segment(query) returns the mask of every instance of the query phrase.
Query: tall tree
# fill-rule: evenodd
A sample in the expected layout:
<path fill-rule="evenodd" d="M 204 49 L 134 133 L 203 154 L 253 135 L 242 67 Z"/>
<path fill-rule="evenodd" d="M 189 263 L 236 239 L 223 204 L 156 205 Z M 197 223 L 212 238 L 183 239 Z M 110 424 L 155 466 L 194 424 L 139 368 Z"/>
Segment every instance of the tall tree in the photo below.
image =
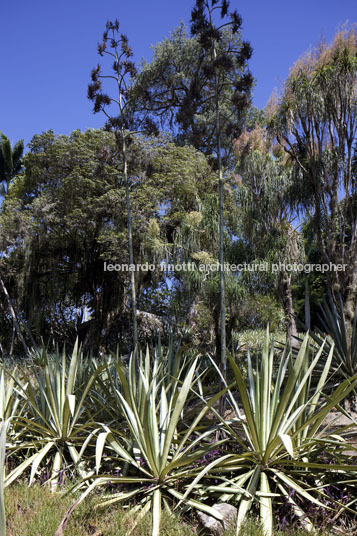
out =
<path fill-rule="evenodd" d="M 184 28 L 180 27 L 171 37 L 156 47 L 152 62 L 143 66 L 133 88 L 142 109 L 160 118 L 162 127 L 169 128 L 179 143 L 189 143 L 209 156 L 214 167 L 218 169 L 220 206 L 219 215 L 219 260 L 222 268 L 220 272 L 221 366 L 224 376 L 226 367 L 225 304 L 224 273 L 223 269 L 224 259 L 223 245 L 224 237 L 224 215 L 223 198 L 224 166 L 229 165 L 233 150 L 233 140 L 241 132 L 247 110 L 250 103 L 250 91 L 253 79 L 247 68 L 247 61 L 253 52 L 248 42 L 242 42 L 240 34 L 241 19 L 236 11 L 229 13 L 229 2 L 213 0 L 197 0 L 192 12 L 191 21 L 191 30 L 192 38 L 188 36 Z"/>
<path fill-rule="evenodd" d="M 24 147 L 24 141 L 20 140 L 12 147 L 9 139 L 4 134 L 0 133 L 0 195 L 4 195 L 8 192 L 11 182 L 15 177 L 21 171 L 22 167 Z M 7 302 L 9 311 L 11 315 L 13 323 L 13 334 L 16 330 L 24 348 L 26 355 L 29 351 L 25 340 L 22 334 L 21 330 L 12 300 L 9 294 L 1 273 L 1 264 L 0 267 L 0 287 L 4 294 Z M 12 355 L 13 346 L 11 344 L 10 353 Z"/>
<path fill-rule="evenodd" d="M 68 136 L 55 136 L 51 131 L 34 137 L 24 158 L 24 170 L 16 179 L 1 207 L 0 214 L 0 249 L 2 253 L 3 279 L 19 315 L 22 330 L 29 324 L 38 344 L 41 339 L 70 344 L 79 336 L 85 347 L 93 350 L 115 348 L 118 342 L 125 351 L 132 343 L 129 337 L 131 322 L 129 275 L 126 271 L 103 271 L 103 261 L 109 261 L 120 266 L 128 263 L 128 248 L 125 188 L 124 180 L 118 181 L 122 168 L 122 154 L 112 133 L 98 130 L 89 130 L 84 133 L 77 131 Z M 165 248 L 171 256 L 175 234 L 188 212 L 197 209 L 204 192 L 212 189 L 215 178 L 205 156 L 191 147 L 179 147 L 165 138 L 147 140 L 137 135 L 127 149 L 128 166 L 133 180 L 130 195 L 133 217 L 133 253 L 137 264 L 152 263 L 153 252 L 157 251 L 158 262 L 162 260 Z M 141 313 L 165 314 L 165 307 L 158 310 L 153 302 L 153 295 L 158 296 L 165 283 L 164 272 L 135 271 L 138 305 L 138 338 L 143 341 L 144 335 Z M 9 312 L 0 319 L 0 339 L 6 351 L 10 345 L 8 324 L 11 317 Z M 0 287 L 0 305 L 8 311 L 8 303 Z M 86 305 L 90 315 L 86 323 L 80 315 Z"/>
<path fill-rule="evenodd" d="M 112 301 L 104 307 L 101 298 L 108 286 L 113 288 L 106 293 L 114 298 L 119 295 L 123 301 L 121 282 L 114 284 L 104 277 L 101 254 L 108 246 L 104 236 L 113 218 L 114 179 L 118 176 L 119 165 L 115 162 L 117 151 L 112 134 L 96 131 L 88 131 L 83 134 L 76 131 L 69 136 L 55 137 L 52 131 L 34 137 L 24 158 L 24 171 L 18 176 L 2 204 L 0 218 L 0 243 L 6 284 L 13 301 L 17 303 L 21 318 L 26 319 L 39 345 L 41 338 L 72 343 L 76 335 L 75 328 L 76 311 L 81 307 L 84 296 L 88 297 L 90 309 L 95 312 L 93 324 L 102 321 L 96 313 L 103 310 L 103 323 L 97 328 L 106 330 L 108 322 L 106 311 L 112 307 Z M 122 234 L 126 228 L 120 223 L 112 234 L 119 229 Z M 97 342 L 93 336 L 91 343 L 94 348 Z M 125 203 L 119 207 L 125 213 Z"/>
<path fill-rule="evenodd" d="M 171 133 L 177 143 L 192 145 L 208 156 L 217 167 L 216 113 L 214 79 L 211 55 L 204 50 L 197 34 L 190 36 L 185 26 L 181 25 L 167 38 L 155 46 L 152 61 L 143 63 L 133 85 L 138 105 L 146 113 L 151 114 L 152 118 L 158 121 L 162 129 Z M 250 99 L 250 89 L 252 85 L 252 77 L 248 70 L 247 61 L 252 52 L 249 43 L 242 41 L 240 31 L 232 32 L 233 27 L 228 24 L 220 30 L 220 39 L 216 41 L 217 59 L 214 66 L 219 74 L 218 79 L 218 90 L 220 105 L 220 128 L 223 164 L 227 166 L 233 153 L 232 141 L 243 130 Z M 218 71 L 218 62 L 222 63 Z"/>
<path fill-rule="evenodd" d="M 268 107 L 270 129 L 291 159 L 295 178 L 291 195 L 294 206 L 312 222 L 317 238 L 317 242 L 322 262 L 346 265 L 343 271 L 330 270 L 327 275 L 329 284 L 335 296 L 339 293 L 343 294 L 346 319 L 351 329 L 354 315 L 354 303 L 357 290 L 357 141 L 357 31 L 355 27 L 337 33 L 331 46 L 323 43 L 297 61 L 291 70 L 279 99 L 273 98 Z"/>

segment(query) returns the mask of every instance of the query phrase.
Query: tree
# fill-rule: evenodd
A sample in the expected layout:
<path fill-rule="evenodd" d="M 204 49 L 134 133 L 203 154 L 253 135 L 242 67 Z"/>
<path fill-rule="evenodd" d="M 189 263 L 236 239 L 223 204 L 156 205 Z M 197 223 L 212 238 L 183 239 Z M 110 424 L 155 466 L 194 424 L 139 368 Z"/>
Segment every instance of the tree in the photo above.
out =
<path fill-rule="evenodd" d="M 219 213 L 219 226 L 220 246 L 219 260 L 221 265 L 220 278 L 221 356 L 221 366 L 224 376 L 226 367 L 225 302 L 224 277 L 224 254 L 223 250 L 224 230 L 223 186 L 224 176 L 223 166 L 228 164 L 233 148 L 232 141 L 240 132 L 250 100 L 250 90 L 253 80 L 246 66 L 252 52 L 249 43 L 241 41 L 240 36 L 241 17 L 236 12 L 228 13 L 230 3 L 225 0 L 221 2 L 197 0 L 192 12 L 191 21 L 191 30 L 192 38 L 188 38 L 183 26 L 167 40 L 156 48 L 152 62 L 143 66 L 134 86 L 138 100 L 142 105 L 142 110 L 148 110 L 151 114 L 160 116 L 162 126 L 170 127 L 178 143 L 189 143 L 211 157 L 214 167 L 218 169 L 220 206 Z M 220 14 L 218 25 L 214 21 L 217 10 Z"/>
<path fill-rule="evenodd" d="M 41 336 L 46 340 L 72 343 L 77 335 L 78 319 L 77 312 L 85 305 L 95 312 L 92 324 L 96 322 L 98 331 L 107 329 L 108 319 L 105 314 L 112 305 L 102 303 L 101 296 L 112 296 L 113 301 L 122 290 L 122 285 L 111 282 L 105 276 L 101 254 L 107 245 L 103 238 L 113 217 L 114 193 L 114 184 L 119 169 L 115 164 L 116 148 L 112 135 L 96 131 L 87 131 L 84 135 L 77 131 L 68 136 L 56 137 L 51 131 L 34 137 L 29 146 L 29 151 L 24 158 L 24 171 L 16 177 L 2 205 L 0 221 L 2 258 L 7 285 L 18 305 L 22 318 L 27 320 L 39 344 Z M 96 334 L 92 333 L 93 349 L 98 345 Z M 103 311 L 103 322 L 100 326 L 100 311 Z M 100 244 L 99 237 L 104 241 L 104 247 Z M 125 212 L 125 205 L 119 208 Z"/>
<path fill-rule="evenodd" d="M 212 159 L 212 163 L 217 167 L 216 110 L 214 95 L 214 76 L 210 54 L 204 52 L 197 35 L 190 37 L 186 28 L 181 24 L 167 39 L 155 46 L 152 62 L 143 64 L 133 86 L 138 104 L 144 112 L 148 112 L 153 119 L 158 120 L 162 129 L 170 132 L 178 144 L 190 144 Z M 220 71 L 218 92 L 220 104 L 220 122 L 223 165 L 227 166 L 233 153 L 232 139 L 240 134 L 244 124 L 252 78 L 248 70 L 246 60 L 251 54 L 250 44 L 242 41 L 238 30 L 235 34 L 227 27 L 221 31 L 221 39 L 216 41 L 217 55 L 217 62 L 227 60 L 225 67 L 221 64 Z"/>
<path fill-rule="evenodd" d="M 20 140 L 12 147 L 9 139 L 4 134 L 0 133 L 1 137 L 0 144 L 0 195 L 4 195 L 8 191 L 10 183 L 15 176 L 21 171 L 24 148 L 24 144 L 23 140 Z"/>
<path fill-rule="evenodd" d="M 238 51 L 236 48 L 219 50 L 218 44 L 223 38 L 223 28 L 229 28 L 233 36 L 239 31 L 242 21 L 236 10 L 229 14 L 230 21 L 228 23 L 226 18 L 228 14 L 229 2 L 225 0 L 218 4 L 217 0 L 206 1 L 202 0 L 197 0 L 191 15 L 191 34 L 197 37 L 201 48 L 200 59 L 209 59 L 205 67 L 197 70 L 193 95 L 198 103 L 202 103 L 202 99 L 211 99 L 215 107 L 215 118 L 214 127 L 219 178 L 219 251 L 220 273 L 220 315 L 221 337 L 221 359 L 220 364 L 222 375 L 226 379 L 226 315 L 225 292 L 224 259 L 224 215 L 223 182 L 222 147 L 221 141 L 222 133 L 231 130 L 231 117 L 227 118 L 221 111 L 225 103 L 221 102 L 221 95 L 225 90 L 226 85 L 233 86 L 229 76 L 239 64 L 241 68 L 251 56 L 251 49 L 249 43 L 244 43 Z M 249 92 L 253 81 L 251 75 L 247 74 L 236 80 L 230 103 L 236 108 L 236 112 L 240 115 L 249 102 Z M 195 114 L 194 110 L 183 106 L 180 111 L 186 121 L 193 121 Z M 198 81 L 200 77 L 208 89 L 208 96 L 198 92 Z M 214 15 L 216 10 L 220 10 L 220 17 L 222 21 L 219 27 L 214 24 Z"/>
<path fill-rule="evenodd" d="M 125 187 L 124 181 L 120 180 L 122 167 L 122 153 L 112 133 L 98 130 L 89 130 L 83 133 L 75 130 L 70 136 L 55 136 L 51 131 L 34 137 L 24 158 L 24 170 L 13 182 L 0 210 L 0 246 L 5 284 L 18 307 L 20 318 L 30 325 L 38 344 L 42 339 L 71 345 L 78 335 L 85 348 L 93 351 L 115 349 L 118 343 L 124 352 L 131 343 L 128 335 L 131 323 L 129 271 L 103 271 L 105 261 L 120 265 L 129 263 Z M 160 261 L 165 247 L 169 255 L 174 255 L 173 248 L 174 237 L 186 214 L 198 207 L 203 192 L 212 189 L 214 179 L 206 157 L 191 147 L 178 147 L 166 138 L 145 139 L 136 136 L 126 151 L 132 180 L 130 196 L 133 219 L 133 254 L 138 264 L 151 263 L 155 250 Z M 137 297 L 139 309 L 138 339 L 144 341 L 143 330 L 140 319 L 141 314 L 165 314 L 169 307 L 163 307 L 160 313 L 151 295 L 157 295 L 165 284 L 164 273 L 139 270 L 135 272 Z M 10 347 L 8 317 L 1 319 L 0 336 L 4 348 Z M 83 313 L 85 306 L 90 315 L 86 322 Z"/>
<path fill-rule="evenodd" d="M 14 178 L 22 170 L 22 161 L 24 149 L 24 144 L 23 140 L 19 140 L 13 148 L 10 141 L 4 134 L 0 133 L 1 137 L 0 144 L 0 195 L 4 195 L 8 192 L 11 182 Z M 13 341 L 14 339 L 15 329 L 21 341 L 26 354 L 29 352 L 26 342 L 22 334 L 21 330 L 12 300 L 9 294 L 1 273 L 1 264 L 0 267 L 0 287 L 6 298 L 7 305 L 12 318 L 13 326 Z M 12 353 L 13 345 L 12 343 L 10 350 L 10 356 Z"/>
<path fill-rule="evenodd" d="M 270 130 L 290 157 L 293 165 L 294 181 L 291 193 L 292 202 L 296 209 L 312 222 L 316 235 L 321 261 L 328 264 L 345 265 L 344 271 L 329 270 L 328 281 L 335 297 L 341 292 L 343 296 L 346 319 L 351 329 L 354 315 L 354 302 L 357 289 L 357 170 L 356 166 L 357 154 L 356 136 L 357 132 L 357 31 L 355 27 L 337 33 L 331 46 L 323 43 L 296 62 L 291 71 L 279 99 L 273 98 L 268 106 L 269 124 Z"/>
<path fill-rule="evenodd" d="M 245 131 L 235 143 L 236 153 L 238 157 L 237 168 L 240 174 L 241 184 L 238 190 L 237 203 L 241 208 L 242 236 L 250 256 L 250 263 L 265 262 L 271 263 L 294 264 L 304 260 L 303 244 L 298 232 L 293 227 L 295 216 L 289 197 L 293 179 L 291 165 L 289 161 L 278 147 L 272 147 L 271 141 L 265 129 L 258 124 L 252 131 Z M 275 288 L 283 306 L 286 322 L 287 339 L 292 346 L 297 335 L 292 288 L 292 281 L 295 274 L 280 269 L 278 273 L 255 273 L 254 278 L 258 277 L 262 288 Z"/>

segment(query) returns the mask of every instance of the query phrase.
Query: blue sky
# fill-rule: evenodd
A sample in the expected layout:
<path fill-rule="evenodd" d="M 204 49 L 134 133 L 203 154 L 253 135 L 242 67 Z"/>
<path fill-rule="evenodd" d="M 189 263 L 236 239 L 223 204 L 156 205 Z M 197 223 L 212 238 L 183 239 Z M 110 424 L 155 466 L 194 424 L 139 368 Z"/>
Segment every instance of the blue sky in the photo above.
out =
<path fill-rule="evenodd" d="M 33 135 L 52 128 L 56 134 L 67 134 L 77 128 L 101 127 L 104 118 L 93 114 L 86 93 L 90 70 L 98 61 L 96 46 L 101 37 L 107 20 L 118 18 L 122 32 L 127 34 L 137 60 L 143 57 L 150 59 L 151 46 L 166 37 L 182 20 L 188 23 L 194 0 L 150 0 L 63 0 L 59 2 L 51 0 L 21 0 L 13 3 L 7 2 L 2 6 L 0 24 L 1 75 L 0 94 L 0 129 L 14 142 L 21 137 L 28 143 Z M 356 20 L 357 11 L 355 0 L 302 0 L 296 2 L 245 0 L 231 0 L 231 8 L 236 8 L 243 18 L 243 38 L 250 41 L 255 52 L 249 66 L 257 82 L 254 99 L 255 106 L 264 107 L 274 87 L 279 87 L 288 74 L 289 68 L 297 58 L 323 36 L 330 42 L 338 28 L 347 21 L 351 23 Z"/>

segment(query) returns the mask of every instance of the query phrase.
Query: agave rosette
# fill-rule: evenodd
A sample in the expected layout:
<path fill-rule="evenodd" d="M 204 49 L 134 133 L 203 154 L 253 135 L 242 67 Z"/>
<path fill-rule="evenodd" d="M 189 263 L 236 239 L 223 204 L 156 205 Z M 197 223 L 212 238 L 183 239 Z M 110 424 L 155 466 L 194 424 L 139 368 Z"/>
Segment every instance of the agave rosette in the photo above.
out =
<path fill-rule="evenodd" d="M 274 382 L 274 346 L 269 347 L 269 331 L 267 333 L 261 360 L 254 371 L 251 360 L 248 355 L 248 381 L 246 382 L 240 369 L 233 357 L 229 357 L 244 416 L 230 392 L 230 398 L 235 407 L 240 425 L 240 431 L 221 416 L 221 425 L 235 445 L 235 453 L 210 470 L 210 477 L 221 480 L 219 484 L 208 486 L 205 491 L 219 495 L 222 501 L 236 500 L 238 504 L 237 534 L 240 530 L 252 505 L 259 505 L 261 521 L 267 536 L 273 535 L 274 505 L 278 502 L 287 503 L 306 529 L 314 530 L 313 522 L 306 513 L 304 506 L 312 504 L 324 508 L 324 475 L 333 473 L 337 482 L 349 476 L 353 482 L 357 482 L 353 473 L 357 467 L 348 464 L 344 455 L 346 445 L 342 435 L 350 426 L 345 427 L 333 434 L 324 423 L 327 414 L 345 398 L 357 384 L 357 375 L 342 382 L 331 395 L 324 397 L 322 391 L 328 377 L 333 354 L 333 346 L 325 362 L 317 384 L 312 385 L 312 372 L 319 362 L 323 353 L 323 344 L 314 357 L 309 358 L 309 333 L 304 339 L 295 360 L 287 351 L 283 353 Z M 327 456 L 331 459 L 326 464 L 323 458 Z"/>
<path fill-rule="evenodd" d="M 78 371 L 82 365 L 82 355 L 76 342 L 68 367 L 65 351 L 60 359 L 59 354 L 53 359 L 49 359 L 45 349 L 42 350 L 42 364 L 39 371 L 37 365 L 32 367 L 33 379 L 24 375 L 26 385 L 17 382 L 17 387 L 25 401 L 26 407 L 26 413 L 15 418 L 17 425 L 23 428 L 22 442 L 19 447 L 25 455 L 25 459 L 7 476 L 7 484 L 11 483 L 31 467 L 29 484 L 33 482 L 41 465 L 47 465 L 49 469 L 49 477 L 52 491 L 57 490 L 59 486 L 60 472 L 68 469 L 71 464 L 81 477 L 88 476 L 82 455 L 92 439 L 94 445 L 95 426 L 94 421 L 87 415 L 85 404 L 86 399 L 95 379 L 95 374 L 91 375 L 85 387 L 77 390 L 77 377 Z"/>
<path fill-rule="evenodd" d="M 171 512 L 180 501 L 187 506 L 198 508 L 222 520 L 220 513 L 204 504 L 191 498 L 190 494 L 192 481 L 198 482 L 218 461 L 217 459 L 202 470 L 199 460 L 217 446 L 209 440 L 215 428 L 205 428 L 199 431 L 199 423 L 207 412 L 222 394 L 216 395 L 187 422 L 186 415 L 188 397 L 192 395 L 192 388 L 197 382 L 197 357 L 193 362 L 181 364 L 178 356 L 164 365 L 160 352 L 155 352 L 153 359 L 148 350 L 144 359 L 141 355 L 138 367 L 132 355 L 128 368 L 118 361 L 115 365 L 121 384 L 120 390 L 115 387 L 111 391 L 115 393 L 118 414 L 122 415 L 126 424 L 126 434 L 103 425 L 104 431 L 98 434 L 96 452 L 96 477 L 82 495 L 81 500 L 95 487 L 105 485 L 109 483 L 113 486 L 121 485 L 124 489 L 103 497 L 102 506 L 122 502 L 129 504 L 133 499 L 137 505 L 130 509 L 138 510 L 138 520 L 151 510 L 153 517 L 152 535 L 157 536 L 160 531 L 160 523 L 162 507 Z M 121 465 L 121 474 L 100 474 L 103 460 L 104 447 L 110 452 L 109 462 Z"/>

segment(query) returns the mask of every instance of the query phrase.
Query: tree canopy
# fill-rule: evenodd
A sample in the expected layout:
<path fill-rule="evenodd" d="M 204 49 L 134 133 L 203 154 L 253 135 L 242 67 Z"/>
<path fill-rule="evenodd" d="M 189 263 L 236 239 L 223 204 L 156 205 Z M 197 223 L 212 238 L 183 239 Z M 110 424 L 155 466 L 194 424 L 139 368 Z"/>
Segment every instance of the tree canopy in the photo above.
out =
<path fill-rule="evenodd" d="M 0 211 L 0 352 L 20 353 L 43 339 L 52 343 L 73 342 L 77 336 L 87 349 L 113 349 L 118 342 L 126 352 L 135 346 L 135 329 L 138 342 L 152 341 L 159 331 L 164 339 L 172 328 L 202 350 L 209 349 L 224 368 L 226 346 L 232 347 L 242 326 L 262 327 L 267 320 L 276 328 L 285 328 L 290 342 L 296 334 L 295 317 L 304 311 L 309 325 L 318 323 L 318 305 L 330 288 L 337 304 L 341 295 L 346 319 L 351 333 L 357 289 L 357 210 L 356 183 L 357 167 L 356 28 L 339 31 L 331 45 L 321 43 L 294 64 L 280 94 L 273 96 L 265 110 L 255 110 L 250 101 L 254 82 L 247 63 L 253 51 L 241 33 L 241 20 L 225 1 L 197 0 L 193 8 L 189 30 L 183 24 L 154 49 L 152 60 L 135 69 L 127 37 L 119 31 L 119 22 L 109 22 L 98 50 L 102 63 L 92 71 L 88 94 L 96 112 L 103 112 L 106 120 L 101 130 L 74 131 L 68 136 L 49 131 L 33 137 L 24 156 L 22 140 L 12 146 L 5 134 L 0 137 L 0 179 L 4 198 Z M 282 263 L 324 263 L 345 266 L 343 270 L 301 274 L 284 271 L 222 270 L 225 262 L 242 265 Z M 194 269 L 165 272 L 159 264 L 191 264 Z M 199 265 L 219 266 L 217 270 L 199 271 Z M 146 263 L 155 269 L 128 269 Z M 118 265 L 119 269 L 105 269 L 108 264 Z"/>
<path fill-rule="evenodd" d="M 335 297 L 339 292 L 344 296 L 346 316 L 351 324 L 354 316 L 354 302 L 357 290 L 357 213 L 356 209 L 357 107 L 356 91 L 357 81 L 357 33 L 354 27 L 337 33 L 331 46 L 321 43 L 316 49 L 306 54 L 294 64 L 280 97 L 272 99 L 268 107 L 269 129 L 289 156 L 293 166 L 294 179 L 291 190 L 291 200 L 296 209 L 313 223 L 320 255 L 324 263 L 345 264 L 345 269 L 340 272 L 331 270 L 327 276 Z"/>

